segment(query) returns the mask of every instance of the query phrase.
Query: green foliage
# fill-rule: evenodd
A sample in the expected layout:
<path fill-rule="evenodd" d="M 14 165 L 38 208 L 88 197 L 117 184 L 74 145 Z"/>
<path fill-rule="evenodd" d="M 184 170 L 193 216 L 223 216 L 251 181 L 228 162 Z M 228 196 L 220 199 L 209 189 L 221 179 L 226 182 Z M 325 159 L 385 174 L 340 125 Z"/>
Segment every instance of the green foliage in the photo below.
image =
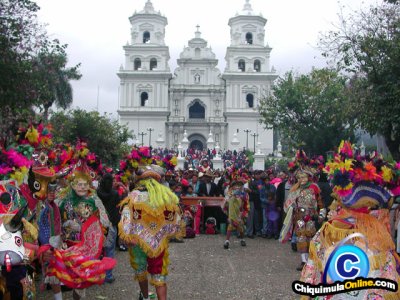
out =
<path fill-rule="evenodd" d="M 76 109 L 65 112 L 58 112 L 51 115 L 50 123 L 52 124 L 53 128 L 54 141 L 57 143 L 75 143 L 79 140 L 85 141 L 88 145 L 88 148 L 99 156 L 103 162 L 114 167 L 118 166 L 119 159 L 125 154 L 129 152 L 128 140 L 133 137 L 127 126 L 119 124 L 118 120 L 112 120 L 106 115 L 101 115 L 95 111 L 88 112 L 80 109 Z"/>
<path fill-rule="evenodd" d="M 291 161 L 286 158 L 274 159 L 267 158 L 265 161 L 265 169 L 269 169 L 272 168 L 278 172 L 280 171 L 284 171 L 287 172 L 288 170 L 288 162 Z"/>
<path fill-rule="evenodd" d="M 58 40 L 50 40 L 43 25 L 39 23 L 36 15 L 40 7 L 31 0 L 1 0 L 0 5 L 0 112 L 2 117 L 0 123 L 1 142 L 5 142 L 10 133 L 15 131 L 19 120 L 35 120 L 35 111 L 40 110 L 44 112 L 46 118 L 47 111 L 54 102 L 61 108 L 67 108 L 72 102 L 72 90 L 68 80 L 77 79 L 81 77 L 78 71 L 79 65 L 71 68 L 66 67 L 67 62 L 66 45 L 61 45 Z"/>
<path fill-rule="evenodd" d="M 345 17 L 341 15 L 335 31 L 329 32 L 321 37 L 320 46 L 326 57 L 332 58 L 339 68 L 351 76 L 350 86 L 353 105 L 349 109 L 358 113 L 357 120 L 360 127 L 372 134 L 381 134 L 395 159 L 400 159 L 399 147 L 400 143 L 400 33 L 400 5 L 398 1 L 387 1 L 375 6 L 371 6 L 365 10 L 357 12 Z"/>
<path fill-rule="evenodd" d="M 247 149 L 246 148 L 245 154 L 248 159 L 249 163 L 249 165 L 253 165 L 254 161 L 254 159 L 253 152 Z"/>
<path fill-rule="evenodd" d="M 286 73 L 283 78 L 279 78 L 277 83 L 273 88 L 273 93 L 260 101 L 260 113 L 265 127 L 271 129 L 277 129 L 283 140 L 283 144 L 289 149 L 296 148 L 302 148 L 310 155 L 315 155 L 322 154 L 338 145 L 342 139 L 354 139 L 352 115 L 348 112 L 347 107 L 349 106 L 346 85 L 346 79 L 333 70 L 329 69 L 313 69 L 309 74 L 303 75 L 296 75 L 291 72 Z"/>
<path fill-rule="evenodd" d="M 42 100 L 38 102 L 39 108 L 44 111 L 44 118 L 47 119 L 48 109 L 54 104 L 62 109 L 66 109 L 72 105 L 73 99 L 73 94 L 70 80 L 78 80 L 82 77 L 78 70 L 80 63 L 76 66 L 69 68 L 66 67 L 67 63 L 66 45 L 61 45 L 58 40 L 55 40 L 50 43 L 41 49 L 41 51 L 37 56 L 33 58 L 33 67 L 36 73 L 37 82 L 41 83 L 37 88 L 37 97 Z"/>

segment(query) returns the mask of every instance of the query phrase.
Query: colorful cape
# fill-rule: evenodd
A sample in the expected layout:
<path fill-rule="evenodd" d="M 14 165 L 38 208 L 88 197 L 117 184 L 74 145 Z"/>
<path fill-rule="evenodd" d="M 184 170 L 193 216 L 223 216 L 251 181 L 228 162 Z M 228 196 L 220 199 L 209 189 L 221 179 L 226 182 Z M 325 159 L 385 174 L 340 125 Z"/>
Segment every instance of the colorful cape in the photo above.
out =
<path fill-rule="evenodd" d="M 126 205 L 123 210 L 119 227 L 119 234 L 122 240 L 130 244 L 138 244 L 148 257 L 156 257 L 162 253 L 168 246 L 168 240 L 173 237 L 176 237 L 182 234 L 180 209 L 178 205 L 172 202 L 157 206 L 150 203 L 148 192 L 133 191 L 128 196 L 121 204 L 121 206 Z"/>
<path fill-rule="evenodd" d="M 104 239 L 99 219 L 93 215 L 82 225 L 81 236 L 81 241 L 65 250 L 54 249 L 54 259 L 49 262 L 48 275 L 57 277 L 62 283 L 71 288 L 81 289 L 96 284 L 103 284 L 106 271 L 114 268 L 117 260 L 106 257 L 100 260 L 98 259 L 101 253 Z M 50 245 L 41 246 L 41 253 L 51 248 Z"/>
<path fill-rule="evenodd" d="M 389 213 L 387 209 L 374 210 L 368 213 L 364 213 L 342 208 L 338 215 L 334 216 L 330 221 L 324 223 L 320 229 L 315 235 L 310 243 L 309 256 L 307 263 L 303 269 L 300 280 L 306 283 L 317 285 L 323 283 L 323 276 L 328 258 L 339 242 L 348 236 L 354 233 L 360 233 L 367 238 L 367 244 L 358 238 L 355 238 L 354 244 L 363 250 L 368 256 L 370 267 L 368 278 L 383 278 L 388 279 L 400 284 L 400 274 L 396 267 L 400 264 L 400 259 L 395 251 L 395 247 L 388 228 L 389 220 Z M 356 296 L 349 295 L 352 293 L 323 296 L 317 298 L 329 300 L 338 299 L 359 299 L 363 300 L 376 299 L 394 300 L 400 299 L 400 291 L 393 293 L 384 289 L 364 289 L 357 292 Z M 304 296 L 300 299 L 310 299 Z M 332 283 L 330 279 L 328 277 L 328 283 Z M 345 228 L 351 224 L 351 228 Z"/>

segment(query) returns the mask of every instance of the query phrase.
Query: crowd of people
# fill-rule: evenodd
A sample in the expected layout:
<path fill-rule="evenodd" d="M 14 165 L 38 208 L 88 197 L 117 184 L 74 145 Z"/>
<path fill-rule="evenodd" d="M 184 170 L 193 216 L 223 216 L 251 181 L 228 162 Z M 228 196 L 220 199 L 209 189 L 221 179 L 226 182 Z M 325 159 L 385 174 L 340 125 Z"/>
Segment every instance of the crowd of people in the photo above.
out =
<path fill-rule="evenodd" d="M 369 241 L 363 245 L 358 238 L 352 241 L 369 255 L 371 262 L 370 276 L 384 278 L 399 283 L 400 247 L 396 247 L 399 219 L 398 201 L 400 192 L 400 164 L 386 162 L 377 154 L 362 156 L 347 142 L 343 142 L 332 160 L 325 163 L 322 157 L 309 158 L 300 149 L 286 170 L 251 170 L 244 152 L 226 151 L 219 153 L 224 161 L 224 170 L 212 170 L 212 157 L 217 154 L 214 150 L 201 151 L 188 148 L 185 154 L 186 162 L 184 169 L 176 169 L 177 159 L 173 150 L 135 146 L 115 170 L 102 166 L 94 154 L 90 152 L 85 143 L 48 150 L 38 141 L 46 141 L 46 131 L 42 129 L 34 138 L 26 133 L 26 141 L 15 148 L 2 149 L 0 171 L 3 179 L 0 183 L 0 199 L 1 239 L 15 238 L 15 244 L 0 242 L 0 252 L 4 257 L 0 283 L 2 293 L 14 299 L 33 298 L 32 275 L 41 273 L 41 289 L 50 288 L 56 300 L 62 299 L 62 289 L 73 289 L 73 299 L 85 298 L 85 289 L 95 284 L 110 284 L 114 283 L 115 249 L 127 250 L 135 279 L 139 282 L 141 300 L 149 299 L 149 283 L 155 286 L 158 299 L 166 299 L 170 242 L 184 242 L 184 238 L 194 238 L 201 234 L 227 234 L 222 247 L 229 250 L 232 235 L 236 233 L 243 248 L 247 246 L 246 239 L 261 238 L 290 243 L 293 251 L 299 253 L 301 281 L 315 285 L 326 283 L 325 268 L 335 247 L 344 239 L 349 240 L 356 231 Z M 374 288 L 374 293 L 387 299 L 399 299 L 399 293 Z M 22 150 L 33 141 L 42 146 L 35 148 L 29 160 Z M 215 199 L 219 205 L 207 206 L 206 199 Z M 368 299 L 368 293 L 363 290 L 361 299 Z"/>
<path fill-rule="evenodd" d="M 251 167 L 249 160 L 244 150 L 219 150 L 218 153 L 216 149 L 207 149 L 203 150 L 192 148 L 182 150 L 180 154 L 179 151 L 175 149 L 161 148 L 153 148 L 152 153 L 156 156 L 163 158 L 169 155 L 181 156 L 184 160 L 184 169 L 186 170 L 190 169 L 197 170 L 205 160 L 212 169 L 212 160 L 218 155 L 223 162 L 223 168 L 225 169 L 230 167 L 234 167 L 236 169 L 250 169 Z"/>

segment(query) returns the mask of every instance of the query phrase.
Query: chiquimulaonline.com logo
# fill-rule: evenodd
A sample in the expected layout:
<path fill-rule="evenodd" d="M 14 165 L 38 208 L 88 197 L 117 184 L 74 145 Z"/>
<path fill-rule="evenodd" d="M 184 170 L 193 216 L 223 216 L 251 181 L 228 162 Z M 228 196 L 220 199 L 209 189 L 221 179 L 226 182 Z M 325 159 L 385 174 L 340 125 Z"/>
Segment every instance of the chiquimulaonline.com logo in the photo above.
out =
<path fill-rule="evenodd" d="M 329 256 L 326 262 L 322 276 L 322 283 L 315 285 L 295 280 L 292 284 L 292 288 L 294 292 L 302 295 L 313 296 L 320 296 L 344 293 L 356 290 L 367 289 L 384 289 L 393 292 L 397 292 L 398 288 L 397 282 L 384 278 L 372 278 L 368 277 L 370 270 L 370 264 L 368 255 L 363 249 L 353 244 L 345 244 L 348 242 L 357 240 L 359 242 L 363 240 L 365 244 L 365 250 L 368 249 L 368 243 L 366 237 L 360 233 L 353 233 L 339 242 Z M 328 277 L 331 279 L 328 284 Z"/>
<path fill-rule="evenodd" d="M 333 295 L 334 294 L 345 293 L 356 290 L 367 289 L 385 289 L 392 292 L 396 292 L 398 289 L 398 284 L 394 281 L 382 278 L 355 278 L 357 279 L 342 281 L 344 282 L 338 282 L 331 284 L 325 284 L 313 285 L 299 281 L 294 281 L 292 284 L 292 288 L 295 293 L 314 297 L 317 296 Z"/>

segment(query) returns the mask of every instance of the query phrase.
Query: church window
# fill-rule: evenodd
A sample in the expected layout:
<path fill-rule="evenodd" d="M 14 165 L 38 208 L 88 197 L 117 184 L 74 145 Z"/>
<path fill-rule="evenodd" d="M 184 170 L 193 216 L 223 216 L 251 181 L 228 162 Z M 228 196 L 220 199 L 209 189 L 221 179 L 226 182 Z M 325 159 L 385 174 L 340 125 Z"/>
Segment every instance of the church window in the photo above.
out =
<path fill-rule="evenodd" d="M 139 70 L 141 67 L 141 60 L 140 58 L 136 58 L 134 61 L 134 70 Z"/>
<path fill-rule="evenodd" d="M 156 69 L 157 67 L 157 60 L 156 58 L 152 58 L 150 61 L 150 70 Z"/>
<path fill-rule="evenodd" d="M 146 30 L 143 34 L 143 43 L 149 43 L 150 41 L 150 33 L 147 31 Z"/>
<path fill-rule="evenodd" d="M 248 32 L 245 37 L 246 37 L 246 43 L 249 44 L 253 44 L 253 37 L 252 33 Z"/>
<path fill-rule="evenodd" d="M 148 101 L 148 96 L 147 92 L 142 92 L 140 98 L 141 96 L 141 105 L 143 108 L 146 104 L 147 99 Z"/>
<path fill-rule="evenodd" d="M 242 59 L 240 59 L 238 63 L 238 69 L 242 71 L 243 73 L 245 70 L 245 61 Z"/>
<path fill-rule="evenodd" d="M 200 48 L 195 48 L 195 56 L 196 58 L 200 58 L 201 51 Z"/>
<path fill-rule="evenodd" d="M 246 95 L 246 100 L 248 104 L 248 107 L 253 108 L 254 106 L 254 98 L 253 94 L 250 94 L 250 93 Z"/>
<path fill-rule="evenodd" d="M 261 70 L 261 64 L 260 59 L 259 61 L 258 59 L 254 61 L 254 69 L 256 72 L 260 72 Z"/>
<path fill-rule="evenodd" d="M 200 101 L 195 101 L 195 102 L 189 109 L 189 118 L 194 119 L 204 119 L 205 117 L 205 108 L 198 102 Z"/>

